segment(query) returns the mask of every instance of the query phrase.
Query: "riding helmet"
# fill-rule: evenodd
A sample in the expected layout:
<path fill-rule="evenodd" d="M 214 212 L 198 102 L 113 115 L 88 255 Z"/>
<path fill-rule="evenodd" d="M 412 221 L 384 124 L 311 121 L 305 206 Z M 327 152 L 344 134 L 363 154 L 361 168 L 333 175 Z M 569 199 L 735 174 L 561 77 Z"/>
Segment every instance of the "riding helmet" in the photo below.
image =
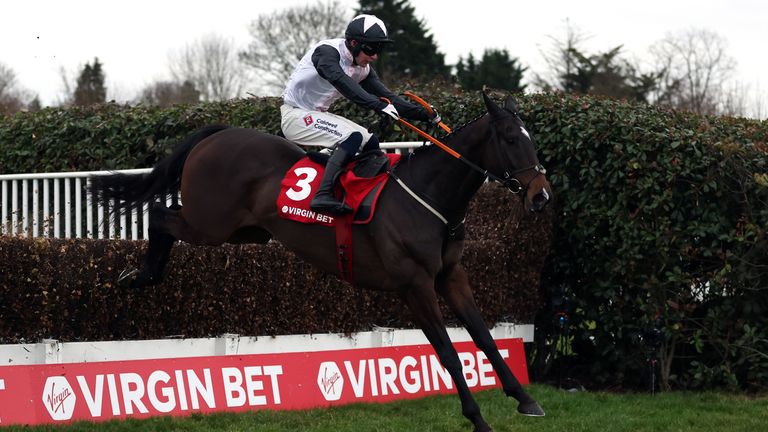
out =
<path fill-rule="evenodd" d="M 381 43 L 389 43 L 394 42 L 388 36 L 386 26 L 380 19 L 373 15 L 362 14 L 355 17 L 348 25 L 345 34 L 346 40 L 357 40 L 358 42 Z"/>

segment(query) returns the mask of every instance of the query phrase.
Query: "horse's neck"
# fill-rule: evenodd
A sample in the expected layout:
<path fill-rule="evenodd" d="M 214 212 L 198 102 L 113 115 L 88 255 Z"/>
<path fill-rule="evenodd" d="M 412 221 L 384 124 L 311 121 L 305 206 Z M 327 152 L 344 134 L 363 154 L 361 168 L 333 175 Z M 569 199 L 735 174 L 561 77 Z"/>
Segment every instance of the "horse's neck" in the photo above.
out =
<path fill-rule="evenodd" d="M 408 162 L 408 166 L 402 174 L 408 186 L 429 203 L 437 207 L 439 211 L 446 212 L 446 217 L 459 220 L 449 222 L 456 223 L 463 218 L 470 201 L 485 180 L 484 176 L 473 170 L 466 164 L 450 155 L 434 144 L 428 151 L 420 152 L 412 157 Z M 469 160 L 476 161 L 481 146 L 488 138 L 485 133 L 478 133 L 478 128 L 483 124 L 473 124 L 453 136 L 446 144 L 461 154 Z M 480 119 L 478 123 L 486 120 Z"/>

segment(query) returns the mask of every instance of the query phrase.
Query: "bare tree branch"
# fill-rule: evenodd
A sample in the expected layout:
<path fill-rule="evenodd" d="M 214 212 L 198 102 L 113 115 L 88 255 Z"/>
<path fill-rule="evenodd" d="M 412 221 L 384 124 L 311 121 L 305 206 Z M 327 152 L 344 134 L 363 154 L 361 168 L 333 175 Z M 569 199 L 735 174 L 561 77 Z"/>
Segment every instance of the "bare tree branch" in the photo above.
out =
<path fill-rule="evenodd" d="M 15 73 L 12 68 L 0 63 L 0 114 L 12 114 L 23 110 L 34 98 L 30 92 L 20 87 L 17 82 Z"/>
<path fill-rule="evenodd" d="M 246 74 L 244 69 L 237 60 L 237 53 L 233 41 L 215 34 L 210 34 L 174 53 L 169 56 L 170 71 L 175 82 L 191 82 L 200 93 L 202 99 L 206 101 L 221 101 L 241 96 L 246 80 Z"/>
<path fill-rule="evenodd" d="M 666 100 L 658 100 L 657 103 L 704 114 L 717 114 L 723 112 L 722 101 L 724 97 L 724 84 L 733 77 L 737 62 L 727 54 L 727 41 L 717 33 L 706 29 L 690 29 L 676 34 L 669 34 L 663 39 L 652 46 L 650 51 L 656 62 L 664 68 L 664 87 L 666 91 Z"/>
<path fill-rule="evenodd" d="M 254 69 L 256 78 L 266 92 L 280 92 L 298 62 L 313 43 L 328 38 L 342 36 L 351 14 L 335 0 L 324 3 L 292 7 L 273 13 L 258 16 L 249 26 L 249 32 L 253 38 L 247 49 L 239 54 L 241 61 Z"/>

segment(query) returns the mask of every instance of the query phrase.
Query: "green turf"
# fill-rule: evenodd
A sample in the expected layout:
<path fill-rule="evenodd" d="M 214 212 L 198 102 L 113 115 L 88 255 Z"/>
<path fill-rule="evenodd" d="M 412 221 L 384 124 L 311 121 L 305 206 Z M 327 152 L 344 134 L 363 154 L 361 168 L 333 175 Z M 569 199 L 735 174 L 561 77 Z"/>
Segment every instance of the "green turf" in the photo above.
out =
<path fill-rule="evenodd" d="M 584 392 L 571 393 L 544 385 L 532 385 L 528 389 L 548 413 L 544 418 L 528 418 L 516 414 L 516 401 L 505 398 L 499 390 L 479 392 L 476 396 L 486 420 L 497 431 L 555 432 L 596 431 L 698 431 L 752 432 L 768 430 L 768 397 L 748 397 L 715 393 L 616 394 Z M 437 396 L 424 399 L 384 404 L 362 404 L 300 412 L 262 411 L 238 414 L 193 415 L 188 417 L 161 417 L 144 420 L 112 421 L 104 423 L 80 423 L 43 427 L 11 427 L 1 429 L 11 431 L 215 431 L 308 431 L 319 432 L 368 431 L 467 432 L 472 430 L 471 424 L 461 416 L 458 398 L 454 396 Z"/>

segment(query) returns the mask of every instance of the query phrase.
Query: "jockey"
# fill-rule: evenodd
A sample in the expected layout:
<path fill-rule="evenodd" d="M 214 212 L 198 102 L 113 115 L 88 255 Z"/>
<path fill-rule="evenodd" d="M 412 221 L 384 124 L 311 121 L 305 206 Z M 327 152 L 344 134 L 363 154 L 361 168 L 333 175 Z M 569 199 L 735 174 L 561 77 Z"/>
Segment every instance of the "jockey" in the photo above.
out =
<path fill-rule="evenodd" d="M 290 77 L 282 96 L 284 103 L 281 107 L 281 128 L 286 138 L 300 144 L 320 145 L 333 150 L 319 188 L 310 205 L 311 209 L 319 213 L 342 214 L 350 212 L 351 208 L 336 200 L 333 194 L 334 183 L 341 170 L 358 151 L 379 149 L 379 139 L 363 127 L 343 117 L 328 112 L 329 105 L 342 96 L 362 107 L 377 111 L 396 120 L 401 116 L 408 119 L 437 122 L 441 121 L 435 110 L 431 116 L 423 107 L 412 104 L 397 96 L 384 86 L 371 65 L 378 57 L 386 45 L 391 43 L 384 23 L 375 16 L 362 14 L 356 17 L 348 24 L 344 38 L 332 39 L 321 41 L 312 46 L 300 61 Z M 380 97 L 388 98 L 391 103 L 383 102 Z"/>

